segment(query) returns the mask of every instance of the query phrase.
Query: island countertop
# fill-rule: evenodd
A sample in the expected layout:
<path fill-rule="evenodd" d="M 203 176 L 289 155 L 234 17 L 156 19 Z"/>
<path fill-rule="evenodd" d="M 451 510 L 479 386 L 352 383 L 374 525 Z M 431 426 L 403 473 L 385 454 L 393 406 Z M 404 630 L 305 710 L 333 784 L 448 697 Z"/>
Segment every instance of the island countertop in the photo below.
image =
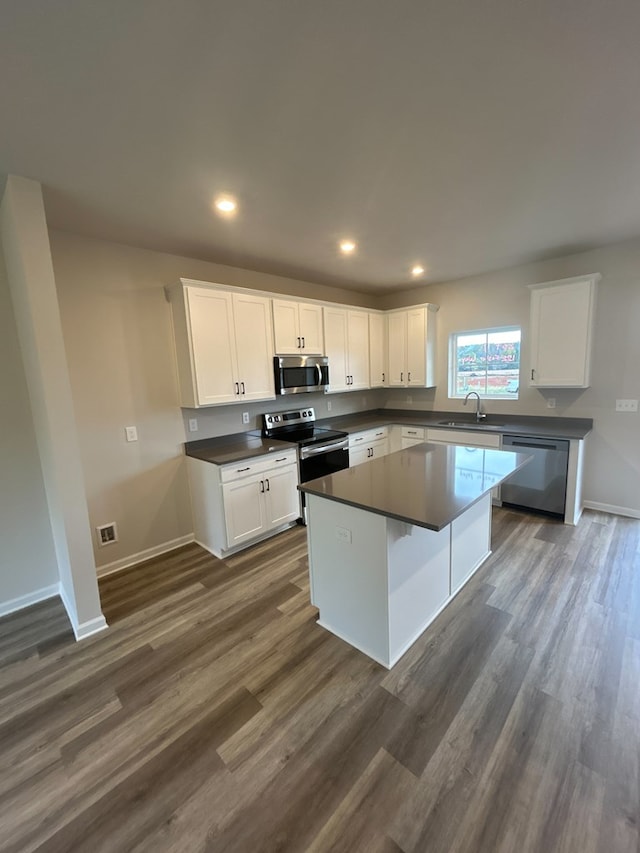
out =
<path fill-rule="evenodd" d="M 528 454 L 490 449 L 423 443 L 352 468 L 302 484 L 298 488 L 306 494 L 318 496 L 435 531 L 442 530 L 492 489 L 528 462 L 532 457 Z"/>

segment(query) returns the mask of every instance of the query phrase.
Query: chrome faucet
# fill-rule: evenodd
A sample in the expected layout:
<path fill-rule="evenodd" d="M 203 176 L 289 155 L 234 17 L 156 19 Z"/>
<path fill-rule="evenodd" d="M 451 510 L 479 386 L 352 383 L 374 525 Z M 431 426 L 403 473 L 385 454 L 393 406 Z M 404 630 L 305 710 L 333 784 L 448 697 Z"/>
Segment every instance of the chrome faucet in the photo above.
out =
<path fill-rule="evenodd" d="M 476 419 L 478 422 L 486 418 L 486 413 L 481 411 L 481 399 L 478 393 L 474 391 L 470 391 L 466 396 L 464 402 L 465 407 L 470 396 L 474 396 L 477 398 L 476 413 Z"/>

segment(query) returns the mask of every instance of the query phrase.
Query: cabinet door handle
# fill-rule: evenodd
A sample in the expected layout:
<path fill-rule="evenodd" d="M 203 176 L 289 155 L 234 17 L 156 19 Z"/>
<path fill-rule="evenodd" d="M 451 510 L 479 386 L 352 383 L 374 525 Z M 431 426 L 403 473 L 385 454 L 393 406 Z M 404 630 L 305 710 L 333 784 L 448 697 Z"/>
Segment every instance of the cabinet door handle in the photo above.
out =
<path fill-rule="evenodd" d="M 412 381 L 411 380 L 411 374 L 412 373 L 408 372 L 408 382 Z"/>
<path fill-rule="evenodd" d="M 534 371 L 535 373 L 534 369 L 531 369 L 531 380 L 534 380 Z"/>
<path fill-rule="evenodd" d="M 245 393 L 245 383 L 243 381 L 239 384 L 241 384 L 242 391 L 242 395 L 246 394 Z"/>
<path fill-rule="evenodd" d="M 263 493 L 265 492 L 264 482 L 262 479 L 260 482 L 260 492 Z"/>
<path fill-rule="evenodd" d="M 297 337 L 297 348 L 301 348 L 301 338 L 299 337 Z"/>
<path fill-rule="evenodd" d="M 267 478 L 265 479 L 266 485 L 266 490 L 267 492 L 270 491 L 270 486 L 269 479 Z"/>
<path fill-rule="evenodd" d="M 403 379 L 403 372 L 401 372 L 400 376 L 400 380 L 401 382 L 405 381 Z"/>
<path fill-rule="evenodd" d="M 305 338 L 306 337 L 302 336 L 302 348 L 305 348 L 306 346 L 305 342 Z"/>
<path fill-rule="evenodd" d="M 237 382 L 233 383 L 235 384 L 236 391 L 236 395 L 238 395 L 240 394 L 239 383 Z"/>
<path fill-rule="evenodd" d="M 386 382 L 385 381 L 385 374 L 383 371 L 382 376 L 382 383 Z"/>

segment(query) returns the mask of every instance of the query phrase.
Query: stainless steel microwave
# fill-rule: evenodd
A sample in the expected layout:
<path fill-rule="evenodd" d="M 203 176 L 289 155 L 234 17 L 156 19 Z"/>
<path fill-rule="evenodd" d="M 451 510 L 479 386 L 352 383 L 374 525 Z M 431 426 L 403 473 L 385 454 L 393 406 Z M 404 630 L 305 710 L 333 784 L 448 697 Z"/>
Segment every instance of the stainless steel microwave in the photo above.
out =
<path fill-rule="evenodd" d="M 290 356 L 284 357 L 274 356 L 274 370 L 276 394 L 280 395 L 313 392 L 324 392 L 328 389 L 329 381 L 328 357 L 308 356 Z"/>

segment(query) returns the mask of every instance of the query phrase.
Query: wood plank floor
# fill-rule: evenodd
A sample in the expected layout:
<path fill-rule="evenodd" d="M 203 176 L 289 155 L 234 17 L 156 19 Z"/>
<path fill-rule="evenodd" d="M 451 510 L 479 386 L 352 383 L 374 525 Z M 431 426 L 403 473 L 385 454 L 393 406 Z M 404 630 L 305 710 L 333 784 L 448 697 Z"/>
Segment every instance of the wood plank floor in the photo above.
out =
<path fill-rule="evenodd" d="M 299 527 L 221 563 L 194 544 L 101 581 L 101 595 L 110 630 L 76 645 L 59 602 L 47 602 L 0 621 L 0 850 L 9 851 L 181 851 L 390 851 L 448 853 L 637 851 L 639 843 L 640 691 L 640 521 L 587 512 L 577 529 L 525 514 L 496 509 L 493 528 L 494 555 L 390 673 L 315 625 L 316 611 L 309 605 L 305 531 Z"/>

